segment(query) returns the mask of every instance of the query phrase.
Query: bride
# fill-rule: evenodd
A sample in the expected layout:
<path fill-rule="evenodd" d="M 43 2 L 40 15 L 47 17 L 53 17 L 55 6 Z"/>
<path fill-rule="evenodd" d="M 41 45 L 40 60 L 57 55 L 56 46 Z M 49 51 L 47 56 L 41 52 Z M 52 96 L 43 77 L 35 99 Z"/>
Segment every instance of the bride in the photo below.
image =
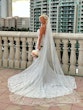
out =
<path fill-rule="evenodd" d="M 13 76 L 8 79 L 8 87 L 12 94 L 10 97 L 10 99 L 14 101 L 15 103 L 24 104 L 29 105 L 27 104 L 33 105 L 38 104 L 42 105 L 43 104 L 54 105 L 62 103 L 70 103 L 77 102 L 77 96 L 75 91 L 73 90 L 76 89 L 76 85 L 75 78 L 71 76 L 65 76 L 62 70 L 57 54 L 53 39 L 51 25 L 50 26 L 50 21 L 47 15 L 44 14 L 39 17 L 39 20 L 41 24 L 41 26 L 37 33 L 38 33 L 38 38 L 36 46 L 36 49 L 38 53 L 38 57 L 37 58 L 34 53 L 33 57 L 36 57 L 36 58 L 32 64 L 32 65 L 27 68 L 27 69 L 20 73 Z"/>

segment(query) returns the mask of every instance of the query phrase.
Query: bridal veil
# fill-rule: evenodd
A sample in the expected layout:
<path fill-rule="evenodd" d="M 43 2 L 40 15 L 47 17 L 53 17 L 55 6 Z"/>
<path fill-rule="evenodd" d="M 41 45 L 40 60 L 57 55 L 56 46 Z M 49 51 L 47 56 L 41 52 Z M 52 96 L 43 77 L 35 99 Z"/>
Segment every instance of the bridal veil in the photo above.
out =
<path fill-rule="evenodd" d="M 53 40 L 52 31 L 50 23 L 50 20 L 48 19 L 46 28 L 46 32 L 44 36 L 43 37 L 43 46 L 41 49 L 39 53 L 39 57 L 25 70 L 20 73 L 13 76 L 8 79 L 8 87 L 11 92 L 10 97 L 10 99 L 12 102 L 24 105 L 45 105 L 49 106 L 54 105 L 52 106 L 60 105 L 66 103 L 75 103 L 79 101 L 79 99 L 77 93 L 73 90 L 76 89 L 76 85 L 75 78 L 71 76 L 65 76 L 61 67 L 58 57 L 55 45 Z"/>

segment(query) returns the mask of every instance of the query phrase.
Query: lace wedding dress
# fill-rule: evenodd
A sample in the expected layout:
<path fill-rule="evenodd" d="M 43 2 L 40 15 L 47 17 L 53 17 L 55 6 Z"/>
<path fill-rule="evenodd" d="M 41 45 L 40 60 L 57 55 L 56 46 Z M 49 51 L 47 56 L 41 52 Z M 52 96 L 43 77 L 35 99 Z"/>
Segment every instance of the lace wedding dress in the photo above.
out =
<path fill-rule="evenodd" d="M 27 68 L 27 69 L 20 73 L 13 76 L 8 79 L 8 87 L 11 92 L 10 99 L 12 101 L 15 103 L 26 105 L 55 105 L 53 106 L 65 103 L 71 103 L 78 102 L 78 96 L 74 90 L 75 88 L 76 90 L 76 85 L 75 78 L 70 76 L 65 76 L 62 70 L 57 54 L 55 46 L 53 41 L 52 32 L 50 24 L 50 22 L 48 19 L 47 28 L 46 26 L 46 31 L 45 35 L 43 35 L 42 43 L 43 47 L 41 49 L 39 53 L 39 57 L 32 63 L 32 65 Z M 38 34 L 39 36 L 39 32 L 38 30 Z"/>

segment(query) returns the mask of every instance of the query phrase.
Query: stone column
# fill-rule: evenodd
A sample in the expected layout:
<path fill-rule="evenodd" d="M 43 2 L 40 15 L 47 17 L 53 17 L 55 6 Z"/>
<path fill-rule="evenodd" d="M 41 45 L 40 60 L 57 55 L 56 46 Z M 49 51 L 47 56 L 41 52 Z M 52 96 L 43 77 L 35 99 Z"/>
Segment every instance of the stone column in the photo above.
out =
<path fill-rule="evenodd" d="M 56 44 L 56 48 L 59 60 L 60 61 L 61 60 L 60 55 L 60 39 L 54 39 L 54 41 Z"/>
<path fill-rule="evenodd" d="M 20 66 L 20 38 L 16 37 L 15 39 L 16 43 L 16 47 L 15 56 L 15 68 L 19 68 Z"/>
<path fill-rule="evenodd" d="M 76 68 L 75 63 L 76 65 L 76 60 L 75 47 L 76 40 L 72 40 L 74 39 L 70 40 L 71 44 L 71 50 L 70 63 L 70 72 L 68 73 L 73 74 L 75 74 L 75 70 Z"/>
<path fill-rule="evenodd" d="M 67 39 L 64 39 L 63 42 L 64 46 L 63 51 L 63 55 L 62 59 L 63 63 L 62 67 L 65 74 L 68 74 L 68 52 L 67 43 L 68 43 Z"/>
<path fill-rule="evenodd" d="M 22 44 L 22 54 L 20 55 L 22 55 L 21 59 L 22 57 L 21 64 L 21 68 L 24 69 L 26 68 L 27 63 L 26 59 L 27 59 L 26 55 L 27 57 L 26 50 L 26 38 L 21 38 Z"/>
<path fill-rule="evenodd" d="M 4 43 L 4 47 L 3 60 L 3 67 L 8 67 L 8 41 L 7 37 L 3 37 Z"/>
<path fill-rule="evenodd" d="M 9 60 L 9 66 L 10 68 L 14 68 L 14 59 L 15 55 L 14 48 L 14 40 L 12 36 L 11 38 L 9 38 L 10 43 L 9 47 L 10 45 L 10 49 Z"/>
<path fill-rule="evenodd" d="M 3 60 L 2 55 L 2 40 L 0 36 L 0 68 L 2 65 L 2 58 Z"/>
<path fill-rule="evenodd" d="M 31 54 L 33 45 L 31 44 L 33 44 L 32 39 L 33 38 L 27 38 L 28 46 L 28 57 L 27 68 L 30 64 L 31 66 L 32 61 L 32 57 Z"/>
<path fill-rule="evenodd" d="M 79 51 L 78 64 L 78 74 L 81 74 L 82 76 L 83 72 L 83 40 L 79 40 L 79 42 L 80 46 Z"/>

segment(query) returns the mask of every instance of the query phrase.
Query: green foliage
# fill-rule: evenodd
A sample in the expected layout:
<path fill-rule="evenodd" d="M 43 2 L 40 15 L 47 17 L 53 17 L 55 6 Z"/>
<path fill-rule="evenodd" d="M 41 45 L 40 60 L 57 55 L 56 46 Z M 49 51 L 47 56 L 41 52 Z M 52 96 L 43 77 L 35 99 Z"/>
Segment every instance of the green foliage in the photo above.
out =
<path fill-rule="evenodd" d="M 30 31 L 29 28 L 19 28 L 21 29 L 13 27 L 9 28 L 10 27 L 3 27 L 5 26 L 1 27 L 0 31 L 1 30 L 2 31 Z"/>

